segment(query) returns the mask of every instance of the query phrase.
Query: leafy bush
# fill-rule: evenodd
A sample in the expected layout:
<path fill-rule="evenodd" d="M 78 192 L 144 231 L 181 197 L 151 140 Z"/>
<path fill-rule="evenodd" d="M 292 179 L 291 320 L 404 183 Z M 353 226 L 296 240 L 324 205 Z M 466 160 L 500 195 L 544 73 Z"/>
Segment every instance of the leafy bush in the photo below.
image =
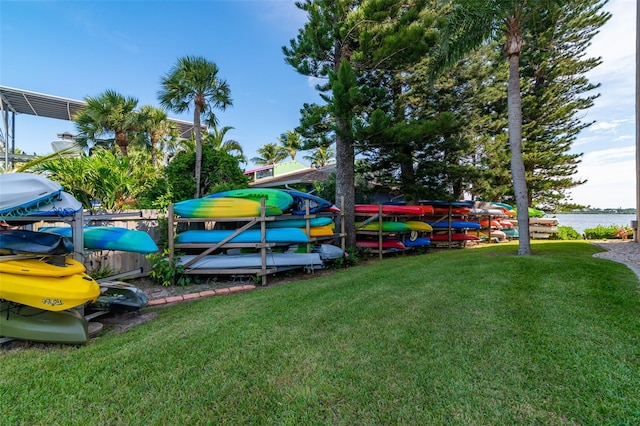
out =
<path fill-rule="evenodd" d="M 165 286 L 169 286 L 173 285 L 184 286 L 191 284 L 193 280 L 189 277 L 184 275 L 184 268 L 180 265 L 172 265 L 167 258 L 170 253 L 166 248 L 162 254 L 152 253 L 146 256 L 146 258 L 152 266 L 149 275 L 155 283 Z"/>
<path fill-rule="evenodd" d="M 229 154 L 210 145 L 202 145 L 202 165 L 201 188 L 202 194 L 207 194 L 227 189 L 247 188 L 248 179 L 238 165 L 238 160 Z M 195 191 L 195 182 L 193 174 L 195 167 L 195 152 L 189 151 L 183 151 L 178 153 L 166 168 L 167 181 L 173 195 L 173 201 L 180 201 L 193 198 Z"/>
<path fill-rule="evenodd" d="M 582 235 L 577 231 L 573 228 L 569 226 L 558 226 L 558 232 L 556 235 L 557 239 L 564 240 L 580 240 L 582 239 Z"/>
<path fill-rule="evenodd" d="M 606 226 L 598 225 L 597 227 L 585 229 L 584 234 L 585 232 L 586 239 L 625 239 L 629 238 L 633 236 L 633 231 L 630 227 L 626 226 L 614 225 Z"/>
<path fill-rule="evenodd" d="M 366 260 L 371 254 L 371 249 L 367 248 L 363 248 L 349 247 L 345 252 L 343 258 L 335 259 L 331 262 L 331 266 L 337 268 L 346 268 L 357 264 L 362 261 Z"/>

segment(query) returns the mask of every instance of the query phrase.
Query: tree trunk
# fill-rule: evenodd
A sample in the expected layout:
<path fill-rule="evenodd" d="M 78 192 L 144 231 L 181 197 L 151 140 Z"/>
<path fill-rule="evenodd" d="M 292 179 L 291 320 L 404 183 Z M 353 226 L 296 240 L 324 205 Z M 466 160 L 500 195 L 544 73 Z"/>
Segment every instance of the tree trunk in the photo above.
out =
<path fill-rule="evenodd" d="M 201 198 L 201 184 L 200 186 L 201 179 L 202 157 L 202 140 L 200 119 L 201 115 L 201 109 L 197 102 L 196 102 L 194 110 L 194 123 L 195 145 L 195 171 L 194 175 L 196 188 L 194 198 Z"/>
<path fill-rule="evenodd" d="M 151 150 L 151 160 L 153 168 L 155 169 L 157 165 L 157 151 L 156 149 L 158 137 L 156 133 L 152 132 L 150 136 Z"/>
<path fill-rule="evenodd" d="M 338 134 L 336 138 L 336 204 L 341 210 L 345 228 L 346 236 L 346 247 L 354 247 L 356 242 L 355 225 L 355 178 L 354 165 L 355 157 L 353 145 L 348 139 Z M 342 118 L 336 117 L 336 123 L 341 133 L 350 132 L 349 125 Z"/>
<path fill-rule="evenodd" d="M 532 255 L 529 232 L 528 195 L 526 179 L 526 175 L 522 153 L 522 111 L 519 72 L 519 54 L 511 54 L 509 58 L 508 106 L 508 125 L 511 156 L 511 170 L 517 209 L 517 216 L 519 232 L 519 242 L 518 255 Z"/>
<path fill-rule="evenodd" d="M 116 144 L 119 148 L 123 157 L 127 157 L 128 153 L 128 139 L 126 133 L 122 132 L 117 132 L 116 135 Z"/>

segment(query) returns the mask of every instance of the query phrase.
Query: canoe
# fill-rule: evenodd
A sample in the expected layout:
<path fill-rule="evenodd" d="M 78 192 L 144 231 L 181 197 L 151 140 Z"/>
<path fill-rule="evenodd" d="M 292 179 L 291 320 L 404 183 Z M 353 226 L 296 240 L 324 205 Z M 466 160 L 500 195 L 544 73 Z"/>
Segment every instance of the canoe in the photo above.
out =
<path fill-rule="evenodd" d="M 132 252 L 146 254 L 158 251 L 158 247 L 151 237 L 146 232 L 119 227 L 95 226 L 88 226 L 83 228 L 84 248 L 92 250 L 114 250 Z M 42 227 L 40 231 L 64 236 L 68 238 L 72 237 L 72 227 Z"/>
<path fill-rule="evenodd" d="M 28 230 L 10 229 L 0 229 L 0 253 L 9 254 L 31 254 L 54 255 L 65 255 L 73 252 L 73 244 L 66 238 L 60 235 L 48 234 Z"/>
<path fill-rule="evenodd" d="M 403 222 L 387 221 L 382 221 L 382 232 L 407 232 L 411 230 L 410 226 Z M 380 227 L 380 222 L 376 220 L 364 225 L 361 223 L 356 223 L 355 225 L 357 231 L 379 231 Z"/>
<path fill-rule="evenodd" d="M 78 269 L 78 261 L 67 259 L 69 266 L 57 266 L 41 261 L 31 259 L 12 262 L 0 262 L 0 299 L 49 311 L 61 311 L 74 308 L 85 304 L 96 299 L 100 294 L 100 289 L 98 283 L 84 273 L 70 273 Z M 18 263 L 23 263 L 24 267 L 20 268 Z M 41 262 L 35 266 L 33 262 Z"/>
<path fill-rule="evenodd" d="M 236 198 L 254 201 L 260 203 L 261 199 L 265 199 L 265 204 L 276 208 L 283 212 L 290 208 L 293 203 L 293 197 L 288 193 L 278 189 L 262 188 L 246 188 L 215 193 L 207 195 L 203 198 Z"/>
<path fill-rule="evenodd" d="M 38 210 L 40 206 L 49 202 L 59 195 L 63 189 L 61 185 L 42 176 L 29 173 L 6 173 L 0 175 L 0 187 L 2 190 L 0 193 L 0 215 L 7 216 L 22 216 L 31 212 Z"/>
<path fill-rule="evenodd" d="M 227 269 L 258 268 L 262 267 L 262 258 L 260 253 L 230 255 L 224 254 L 204 256 L 188 267 L 190 269 Z M 323 267 L 323 263 L 319 253 L 267 253 L 265 259 L 267 268 L 276 268 L 278 269 L 296 267 L 309 267 L 315 269 L 319 269 Z M 195 255 L 182 255 L 176 258 L 176 264 L 181 265 L 185 265 L 196 257 Z"/>
<path fill-rule="evenodd" d="M 183 244 L 198 244 L 219 243 L 236 232 L 236 230 L 188 230 L 178 234 L 176 238 L 176 243 Z M 309 239 L 303 230 L 296 228 L 277 228 L 273 229 L 265 229 L 266 242 L 277 243 L 308 243 Z M 242 232 L 227 242 L 233 243 L 257 243 L 261 242 L 261 230 L 255 229 L 249 229 Z"/>
<path fill-rule="evenodd" d="M 132 312 L 141 309 L 147 305 L 148 300 L 144 292 L 134 285 L 118 281 L 99 283 L 101 293 L 95 301 L 87 305 L 87 310 L 100 311 L 105 311 L 117 313 L 120 312 Z"/>
<path fill-rule="evenodd" d="M 266 228 L 306 228 L 307 222 L 308 222 L 310 227 L 315 227 L 331 225 L 333 223 L 333 219 L 329 217 L 314 217 L 316 218 L 305 219 L 301 219 L 293 218 L 289 219 L 279 220 L 270 221 L 266 222 Z M 280 217 L 286 217 L 285 215 Z"/>
<path fill-rule="evenodd" d="M 404 221 L 404 222 L 412 231 L 425 232 L 432 232 L 433 229 L 431 225 L 426 223 L 427 222 L 419 221 Z"/>
<path fill-rule="evenodd" d="M 309 205 L 309 213 L 311 214 L 323 211 L 331 207 L 334 204 L 327 200 L 304 192 L 293 190 L 282 190 L 287 193 L 293 198 L 293 202 L 290 207 L 293 214 L 298 214 L 303 215 L 307 213 L 306 208 L 307 202 Z"/>
<path fill-rule="evenodd" d="M 392 249 L 396 249 L 401 250 L 406 248 L 404 244 L 397 240 L 386 239 L 382 241 L 382 250 Z M 378 240 L 356 240 L 356 247 L 360 248 L 364 248 L 379 249 L 380 247 Z"/>
<path fill-rule="evenodd" d="M 23 305 L 18 305 L 5 301 L 0 301 L 0 336 L 28 341 L 64 344 L 83 344 L 87 342 L 89 336 L 87 322 L 83 315 L 77 310 L 71 310 L 55 312 L 43 310 Z"/>
<path fill-rule="evenodd" d="M 451 221 L 451 229 L 480 229 L 480 223 L 476 222 L 462 221 Z M 449 228 L 449 222 L 445 220 L 439 222 L 429 221 L 426 222 L 431 225 L 434 230 L 440 230 Z"/>
<path fill-rule="evenodd" d="M 388 204 L 380 205 L 378 204 L 357 204 L 353 207 L 356 214 L 378 214 L 381 210 L 383 214 L 391 214 L 414 215 L 420 216 L 424 214 L 421 206 L 394 205 Z"/>
<path fill-rule="evenodd" d="M 26 214 L 26 216 L 46 216 L 69 217 L 82 210 L 82 204 L 72 195 L 63 191 L 49 202 L 39 205 L 36 210 L 31 209 L 30 213 Z"/>
<path fill-rule="evenodd" d="M 261 216 L 261 207 L 260 202 L 254 200 L 238 198 L 200 198 L 182 201 L 174 204 L 174 212 L 180 216 L 187 218 L 224 218 L 247 217 L 256 217 Z M 282 214 L 282 210 L 267 204 L 265 207 L 265 216 L 274 216 Z"/>

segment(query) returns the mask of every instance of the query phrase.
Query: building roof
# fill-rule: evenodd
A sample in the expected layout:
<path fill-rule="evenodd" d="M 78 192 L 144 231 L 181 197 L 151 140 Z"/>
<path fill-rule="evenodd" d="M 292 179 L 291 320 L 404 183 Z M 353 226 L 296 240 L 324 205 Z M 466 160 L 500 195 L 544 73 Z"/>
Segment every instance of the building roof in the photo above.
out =
<path fill-rule="evenodd" d="M 0 86 L 0 97 L 2 110 L 12 112 L 15 114 L 25 114 L 70 121 L 75 113 L 86 105 L 86 102 L 62 97 L 45 94 L 4 86 Z M 189 138 L 193 127 L 193 123 L 187 121 L 169 118 L 169 121 L 176 123 L 181 138 Z"/>
<path fill-rule="evenodd" d="M 309 168 L 288 173 L 276 176 L 277 177 L 264 178 L 250 183 L 250 186 L 255 187 L 274 187 L 301 184 L 311 184 L 317 181 L 325 181 L 329 178 L 330 174 L 335 172 L 336 166 L 332 165 L 321 169 Z"/>

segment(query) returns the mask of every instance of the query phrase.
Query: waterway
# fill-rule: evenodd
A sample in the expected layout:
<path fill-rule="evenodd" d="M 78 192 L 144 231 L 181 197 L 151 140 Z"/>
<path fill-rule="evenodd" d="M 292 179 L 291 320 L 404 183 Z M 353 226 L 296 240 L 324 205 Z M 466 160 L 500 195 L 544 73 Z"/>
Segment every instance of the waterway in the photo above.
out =
<path fill-rule="evenodd" d="M 630 226 L 632 220 L 636 220 L 636 214 L 558 214 L 554 215 L 546 215 L 548 216 L 557 218 L 560 226 L 570 226 L 582 235 L 585 229 L 594 228 L 599 225 L 606 226 L 616 225 L 619 226 Z"/>

